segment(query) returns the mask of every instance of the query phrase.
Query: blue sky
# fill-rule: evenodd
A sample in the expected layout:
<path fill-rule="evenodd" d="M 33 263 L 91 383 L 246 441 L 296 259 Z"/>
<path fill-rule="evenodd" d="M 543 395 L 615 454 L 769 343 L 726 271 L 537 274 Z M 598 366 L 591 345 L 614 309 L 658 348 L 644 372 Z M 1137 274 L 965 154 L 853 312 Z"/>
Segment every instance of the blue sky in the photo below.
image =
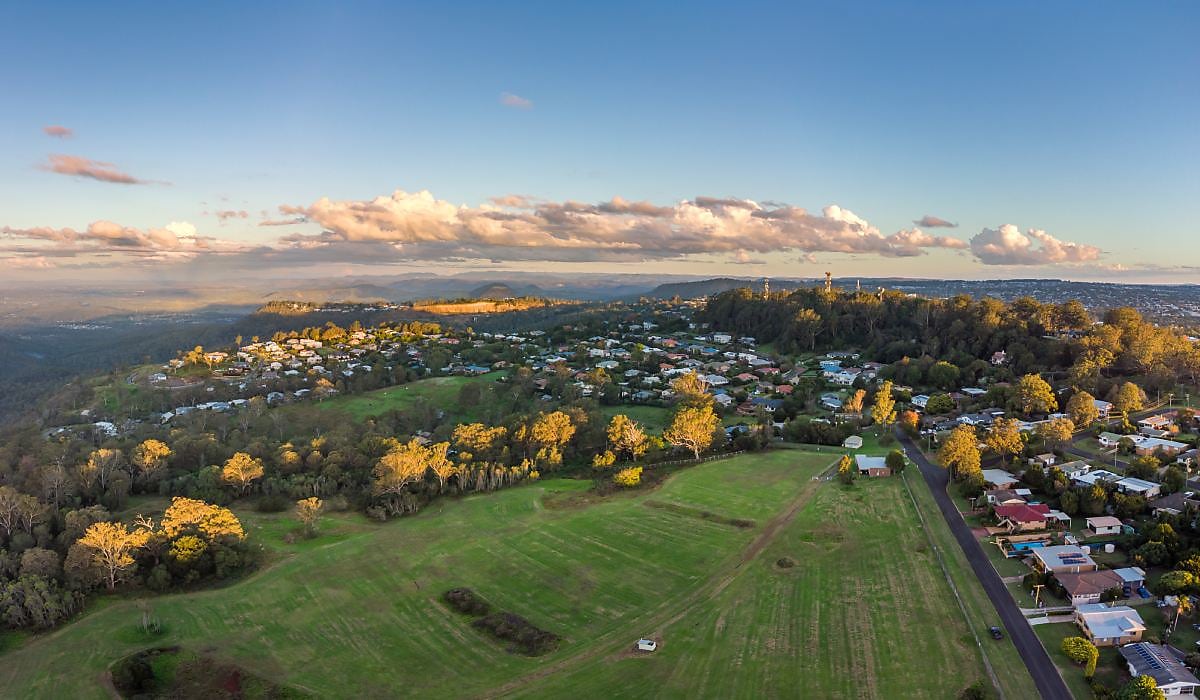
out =
<path fill-rule="evenodd" d="M 848 274 L 1195 281 L 1200 263 L 1200 128 L 1200 4 L 1059 3 L 646 4 L 604 3 L 309 4 L 44 3 L 0 6 L 0 37 L 10 58 L 0 68 L 0 231 L 0 266 L 34 279 L 159 269 L 183 276 L 226 266 L 262 266 L 281 276 L 313 270 L 356 272 L 487 266 L 810 276 L 830 267 Z M 700 197 L 752 200 L 771 228 L 748 227 L 735 205 L 710 205 L 701 224 L 678 204 Z M 647 217 L 562 206 L 568 201 L 596 205 L 616 197 L 666 208 Z M 496 233 L 488 199 L 512 193 L 537 199 L 506 211 L 521 227 Z M 369 232 L 348 223 L 359 204 L 381 196 L 388 211 Z M 921 229 L 942 242 L 891 238 L 927 214 L 959 225 Z M 140 182 L 128 185 L 85 176 L 97 161 Z M 436 204 L 418 209 L 409 194 L 425 190 Z M 308 222 L 293 226 L 258 226 L 288 216 Z M 123 234 L 88 229 L 92 222 L 112 222 Z M 69 139 L 44 134 L 50 124 L 71 129 Z M 854 218 L 821 212 L 831 204 L 853 212 Z M 51 161 L 52 153 L 87 160 Z"/>

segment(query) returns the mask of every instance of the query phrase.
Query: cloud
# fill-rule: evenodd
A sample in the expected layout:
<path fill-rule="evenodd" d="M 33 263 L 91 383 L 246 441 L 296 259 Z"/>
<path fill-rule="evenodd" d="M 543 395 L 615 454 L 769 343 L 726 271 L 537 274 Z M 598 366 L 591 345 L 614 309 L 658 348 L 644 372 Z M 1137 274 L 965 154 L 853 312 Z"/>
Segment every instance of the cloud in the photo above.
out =
<path fill-rule="evenodd" d="M 51 154 L 47 163 L 40 167 L 44 170 L 65 175 L 83 177 L 105 182 L 121 184 L 151 184 L 151 181 L 141 180 L 119 170 L 111 163 L 96 161 L 84 157 L 58 154 Z"/>
<path fill-rule="evenodd" d="M 267 227 L 295 225 L 307 223 L 307 220 L 302 217 L 298 217 L 290 219 L 282 219 L 278 220 L 270 219 L 265 219 L 259 222 L 257 226 Z"/>
<path fill-rule="evenodd" d="M 43 128 L 43 132 L 49 136 L 62 139 L 72 138 L 74 134 L 72 129 L 58 125 L 49 125 L 44 127 Z"/>
<path fill-rule="evenodd" d="M 0 239 L 6 239 L 14 243 L 0 246 L 0 255 L 31 258 L 36 257 L 119 256 L 123 259 L 132 258 L 161 261 L 187 259 L 203 254 L 230 254 L 250 251 L 252 247 L 245 244 L 198 235 L 196 227 L 188 222 L 172 222 L 161 228 L 141 229 L 123 226 L 110 221 L 101 220 L 93 222 L 85 229 L 40 227 L 19 229 L 7 226 L 0 228 Z"/>
<path fill-rule="evenodd" d="M 242 219 L 247 219 L 249 216 L 248 212 L 244 210 L 223 210 L 214 212 L 214 214 L 221 224 L 224 224 L 227 220 L 239 218 Z"/>
<path fill-rule="evenodd" d="M 923 255 L 928 248 L 966 248 L 966 243 L 957 239 L 930 236 L 916 229 L 886 236 L 850 210 L 832 204 L 819 215 L 786 205 L 766 206 L 749 199 L 699 197 L 667 206 L 617 197 L 598 203 L 532 201 L 528 198 L 505 197 L 475 208 L 437 199 L 427 191 L 412 193 L 399 191 L 369 200 L 334 201 L 324 197 L 308 207 L 279 207 L 284 214 L 301 216 L 325 229 L 319 235 L 295 234 L 281 239 L 288 245 L 311 250 L 363 243 L 384 244 L 404 259 L 427 260 L 453 258 L 564 261 L 637 261 L 680 258 L 691 255 L 713 254 L 752 260 L 751 254 L 792 251 L 802 253 L 825 252 L 878 254 L 889 258 Z"/>
<path fill-rule="evenodd" d="M 499 99 L 500 104 L 512 108 L 524 110 L 529 110 L 533 108 L 534 104 L 531 100 L 508 92 L 502 92 Z"/>
<path fill-rule="evenodd" d="M 745 250 L 740 250 L 728 261 L 737 264 L 759 265 L 766 264 L 766 260 L 752 257 Z"/>
<path fill-rule="evenodd" d="M 982 263 L 989 265 L 1037 265 L 1067 263 L 1081 263 L 1097 260 L 1103 252 L 1100 248 L 1085 244 L 1060 241 L 1044 231 L 1032 229 L 1023 234 L 1016 225 L 1005 224 L 995 229 L 985 228 L 970 240 L 971 250 Z"/>
<path fill-rule="evenodd" d="M 912 222 L 918 226 L 925 228 L 955 228 L 959 225 L 936 216 L 927 214 L 920 219 Z"/>

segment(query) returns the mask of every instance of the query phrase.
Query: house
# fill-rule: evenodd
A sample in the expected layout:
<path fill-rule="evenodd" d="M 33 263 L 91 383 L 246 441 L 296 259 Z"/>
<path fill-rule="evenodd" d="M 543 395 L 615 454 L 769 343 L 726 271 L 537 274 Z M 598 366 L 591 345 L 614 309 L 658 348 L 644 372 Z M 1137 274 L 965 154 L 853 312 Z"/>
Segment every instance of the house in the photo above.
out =
<path fill-rule="evenodd" d="M 1140 436 L 1129 436 L 1108 432 L 1103 432 L 1098 436 L 1098 441 L 1101 446 L 1110 449 L 1118 447 L 1122 439 L 1128 437 L 1136 442 Z"/>
<path fill-rule="evenodd" d="M 1188 492 L 1181 491 L 1153 500 L 1150 504 L 1153 510 L 1153 515 L 1157 518 L 1160 514 L 1182 515 L 1189 506 L 1193 509 L 1200 508 L 1200 500 L 1196 500 L 1188 496 Z"/>
<path fill-rule="evenodd" d="M 1017 505 L 1026 503 L 1026 499 L 1032 492 L 1028 489 L 995 489 L 983 491 L 981 500 L 987 504 L 992 506 L 1003 505 Z"/>
<path fill-rule="evenodd" d="M 1139 567 L 1123 567 L 1125 568 L 1114 569 L 1113 573 L 1117 574 L 1122 580 L 1122 591 L 1123 597 L 1130 598 L 1137 593 L 1140 589 L 1144 587 L 1146 576 L 1146 572 Z"/>
<path fill-rule="evenodd" d="M 1121 535 L 1122 527 L 1122 523 L 1120 519 L 1112 516 L 1095 516 L 1086 518 L 1086 528 L 1091 531 L 1091 536 L 1107 535 L 1114 534 Z"/>
<path fill-rule="evenodd" d="M 993 353 L 990 360 L 992 365 L 997 366 L 1003 365 L 1007 360 L 1007 355 L 1006 351 L 1001 350 Z"/>
<path fill-rule="evenodd" d="M 1200 681 L 1184 664 L 1184 652 L 1168 645 L 1159 645 L 1142 642 L 1123 645 L 1118 651 L 1126 662 L 1130 675 L 1135 677 L 1143 675 L 1151 676 L 1155 680 L 1159 690 L 1167 697 L 1180 696 L 1194 696 L 1200 688 Z"/>
<path fill-rule="evenodd" d="M 1170 414 L 1162 414 L 1149 416 L 1138 421 L 1137 424 L 1140 428 L 1147 428 L 1155 430 L 1168 430 L 1174 422 L 1174 413 Z"/>
<path fill-rule="evenodd" d="M 1110 482 L 1114 483 L 1121 480 L 1121 476 L 1112 472 L 1102 469 L 1096 469 L 1071 478 L 1072 483 L 1076 485 L 1091 486 L 1101 482 Z"/>
<path fill-rule="evenodd" d="M 1136 610 L 1127 606 L 1116 606 L 1110 607 L 1099 603 L 1077 606 L 1075 613 L 1075 621 L 1088 639 L 1097 647 L 1116 646 L 1139 642 L 1146 627 Z"/>
<path fill-rule="evenodd" d="M 998 469 L 984 469 L 982 473 L 985 485 L 989 485 L 995 489 L 1006 489 L 1011 488 L 1017 484 L 1019 480 L 1016 476 L 1004 470 Z"/>
<path fill-rule="evenodd" d="M 1099 603 L 1104 592 L 1116 588 L 1122 588 L 1123 581 L 1121 577 L 1112 570 L 1097 570 L 1077 573 L 1062 573 L 1055 576 L 1066 592 L 1068 598 L 1073 606 Z"/>
<path fill-rule="evenodd" d="M 885 457 L 874 457 L 862 455 L 856 455 L 855 458 L 859 474 L 863 476 L 874 477 L 891 476 L 891 469 L 887 466 Z"/>
<path fill-rule="evenodd" d="M 821 397 L 820 402 L 821 406 L 826 409 L 832 411 L 837 411 L 842 407 L 843 403 L 841 398 L 835 394 L 826 394 Z"/>
<path fill-rule="evenodd" d="M 1114 405 L 1110 402 L 1098 399 L 1094 399 L 1094 405 L 1098 413 L 1099 419 L 1104 420 L 1108 419 L 1113 406 Z"/>
<path fill-rule="evenodd" d="M 922 395 L 913 396 L 910 401 L 913 406 L 920 409 L 925 409 L 930 398 L 928 395 L 920 394 Z"/>
<path fill-rule="evenodd" d="M 1142 456 L 1152 455 L 1161 450 L 1166 456 L 1171 457 L 1178 455 L 1189 447 L 1186 443 L 1179 442 L 1160 438 L 1147 437 L 1135 444 L 1135 451 L 1137 455 Z"/>
<path fill-rule="evenodd" d="M 860 449 L 863 445 L 863 440 L 861 436 L 854 435 L 846 438 L 841 446 L 851 449 Z"/>
<path fill-rule="evenodd" d="M 1068 479 L 1073 479 L 1091 470 L 1091 465 L 1081 459 L 1069 462 L 1057 466 Z"/>
<path fill-rule="evenodd" d="M 1098 570 L 1098 565 L 1080 547 L 1073 545 L 1058 545 L 1034 549 L 1032 553 L 1034 567 L 1044 573 L 1052 573 L 1056 575 L 1060 573 L 1075 573 Z"/>
<path fill-rule="evenodd" d="M 1044 453 L 1035 456 L 1029 460 L 1031 465 L 1038 466 L 1046 469 L 1054 465 L 1057 461 L 1057 457 L 1052 453 Z"/>
<path fill-rule="evenodd" d="M 1132 477 L 1125 477 L 1116 482 L 1117 489 L 1123 493 L 1142 496 L 1148 500 L 1154 499 L 1160 495 L 1161 491 L 1161 485 L 1157 483 L 1144 480 Z"/>
<path fill-rule="evenodd" d="M 1011 533 L 1045 529 L 1050 510 L 1049 506 L 1042 504 L 1031 505 L 1026 503 L 1018 503 L 1007 505 L 997 505 L 993 509 L 1001 527 Z"/>

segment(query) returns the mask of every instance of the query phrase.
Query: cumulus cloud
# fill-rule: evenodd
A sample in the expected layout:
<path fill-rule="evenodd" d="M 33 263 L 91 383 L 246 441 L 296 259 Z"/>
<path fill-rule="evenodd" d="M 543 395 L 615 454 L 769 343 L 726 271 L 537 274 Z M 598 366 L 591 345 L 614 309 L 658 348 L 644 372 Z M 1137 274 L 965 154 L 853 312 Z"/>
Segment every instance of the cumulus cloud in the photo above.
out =
<path fill-rule="evenodd" d="M 64 139 L 73 137 L 73 130 L 67 127 L 56 125 L 49 125 L 42 128 L 46 135 L 56 138 Z"/>
<path fill-rule="evenodd" d="M 507 92 L 502 92 L 499 99 L 501 104 L 507 107 L 524 110 L 530 110 L 534 106 L 532 101 L 518 95 Z"/>
<path fill-rule="evenodd" d="M 912 222 L 918 226 L 925 228 L 954 228 L 959 225 L 936 216 L 927 214 L 920 219 Z"/>
<path fill-rule="evenodd" d="M 732 257 L 775 252 L 818 252 L 867 253 L 890 257 L 917 256 L 932 248 L 966 248 L 959 239 L 930 236 L 916 229 L 885 235 L 854 212 L 833 204 L 818 214 L 787 205 L 767 206 L 748 199 L 699 197 L 669 205 L 615 198 L 599 203 L 530 201 L 526 198 L 501 199 L 475 208 L 438 199 L 427 191 L 413 193 L 398 191 L 366 201 L 337 201 L 323 198 L 307 207 L 280 207 L 284 214 L 301 216 L 325 229 L 319 235 L 296 234 L 283 239 L 290 245 L 312 248 L 351 243 L 383 243 L 410 259 L 446 259 L 452 257 L 482 259 L 575 261 L 638 261 L 710 254 Z"/>
<path fill-rule="evenodd" d="M 110 221 L 101 220 L 93 222 L 85 229 L 41 227 L 29 228 L 15 228 L 7 226 L 0 228 L 0 238 L 10 241 L 8 245 L 0 245 L 0 254 L 31 259 L 51 257 L 61 258 L 89 255 L 132 257 L 147 260 L 168 260 L 189 259 L 202 254 L 229 254 L 249 251 L 251 247 L 244 244 L 198 235 L 196 227 L 188 222 L 172 222 L 161 228 L 140 229 L 120 225 Z"/>
<path fill-rule="evenodd" d="M 1081 263 L 1097 260 L 1103 252 L 1100 248 L 1085 244 L 1061 241 L 1042 230 L 1030 229 L 1023 233 L 1015 224 L 1005 224 L 995 229 L 985 228 L 970 240 L 971 251 L 983 263 L 989 265 L 1036 265 L 1066 263 Z"/>
<path fill-rule="evenodd" d="M 60 174 L 87 178 L 99 181 L 121 184 L 151 184 L 151 181 L 141 180 L 119 170 L 111 163 L 92 160 L 84 157 L 59 154 L 51 154 L 47 162 L 41 169 Z"/>

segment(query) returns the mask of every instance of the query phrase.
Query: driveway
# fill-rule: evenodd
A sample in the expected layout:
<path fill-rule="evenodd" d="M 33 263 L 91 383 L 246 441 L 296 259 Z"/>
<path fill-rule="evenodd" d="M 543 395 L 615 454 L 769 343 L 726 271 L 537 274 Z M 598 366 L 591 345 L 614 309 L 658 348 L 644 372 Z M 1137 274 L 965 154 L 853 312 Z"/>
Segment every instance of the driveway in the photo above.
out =
<path fill-rule="evenodd" d="M 1000 619 L 1028 669 L 1042 698 L 1048 700 L 1072 700 L 1072 696 L 1046 651 L 1030 625 L 1026 620 L 980 545 L 958 512 L 946 490 L 949 482 L 947 470 L 931 463 L 906 435 L 901 435 L 900 440 L 908 456 L 918 467 L 930 488 L 941 513 L 996 610 Z"/>

